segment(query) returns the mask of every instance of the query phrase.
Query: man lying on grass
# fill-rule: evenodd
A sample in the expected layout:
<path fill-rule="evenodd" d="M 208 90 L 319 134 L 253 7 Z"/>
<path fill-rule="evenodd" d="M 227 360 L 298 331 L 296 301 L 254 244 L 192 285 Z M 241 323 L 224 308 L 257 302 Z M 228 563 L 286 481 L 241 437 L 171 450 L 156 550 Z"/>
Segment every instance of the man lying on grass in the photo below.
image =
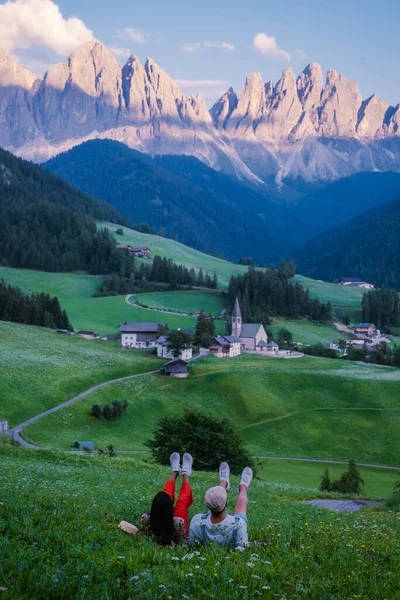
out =
<path fill-rule="evenodd" d="M 204 514 L 198 514 L 193 517 L 190 524 L 189 544 L 195 544 L 199 543 L 208 544 L 214 542 L 221 546 L 248 547 L 247 518 L 246 514 L 248 503 L 247 490 L 253 476 L 252 470 L 249 466 L 243 470 L 239 487 L 239 492 L 233 515 L 227 514 L 227 492 L 230 488 L 229 476 L 230 470 L 228 463 L 222 462 L 219 469 L 219 485 L 208 489 L 205 495 L 205 505 L 210 511 Z"/>

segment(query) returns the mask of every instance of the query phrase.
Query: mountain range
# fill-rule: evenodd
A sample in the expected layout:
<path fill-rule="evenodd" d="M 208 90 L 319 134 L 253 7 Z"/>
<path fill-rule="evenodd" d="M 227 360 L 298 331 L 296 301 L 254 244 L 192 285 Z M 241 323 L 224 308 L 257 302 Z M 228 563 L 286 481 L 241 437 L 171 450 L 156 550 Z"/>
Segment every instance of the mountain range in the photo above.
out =
<path fill-rule="evenodd" d="M 265 189 L 265 184 L 283 190 L 301 190 L 304 183 L 327 182 L 361 172 L 396 171 L 400 170 L 400 107 L 390 105 L 375 95 L 363 100 L 356 84 L 334 70 L 328 70 L 325 81 L 320 65 L 311 62 L 296 79 L 290 68 L 284 70 L 278 83 L 264 82 L 258 73 L 249 74 L 239 95 L 231 87 L 209 111 L 202 96 L 185 96 L 174 81 L 149 57 L 143 66 L 135 56 L 131 56 L 122 68 L 108 49 L 100 43 L 91 41 L 82 45 L 63 63 L 52 66 L 41 81 L 0 50 L 0 145 L 18 155 L 38 161 L 43 161 L 82 142 L 95 138 L 107 138 L 122 142 L 132 148 L 151 155 L 168 154 L 194 156 L 213 169 L 253 182 Z"/>

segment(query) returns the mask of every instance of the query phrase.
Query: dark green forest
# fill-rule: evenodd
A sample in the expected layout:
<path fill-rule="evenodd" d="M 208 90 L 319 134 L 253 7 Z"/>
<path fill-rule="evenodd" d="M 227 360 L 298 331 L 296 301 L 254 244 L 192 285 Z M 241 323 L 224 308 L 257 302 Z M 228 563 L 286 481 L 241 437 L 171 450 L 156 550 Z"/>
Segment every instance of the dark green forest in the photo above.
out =
<path fill-rule="evenodd" d="M 252 256 L 259 264 L 280 260 L 282 246 L 291 240 L 284 238 L 284 232 L 279 223 L 285 223 L 286 208 L 267 196 L 264 190 L 251 189 L 232 177 L 218 173 L 192 157 L 172 156 L 151 157 L 131 149 L 123 144 L 108 140 L 92 140 L 58 156 L 46 163 L 45 167 L 85 192 L 102 199 L 117 207 L 119 211 L 136 222 L 146 222 L 167 236 L 200 250 L 236 261 L 242 256 Z"/>
<path fill-rule="evenodd" d="M 304 288 L 298 283 L 293 284 L 289 280 L 295 274 L 295 264 L 290 260 L 288 264 L 282 259 L 278 270 L 271 266 L 265 271 L 256 270 L 252 267 L 243 275 L 231 277 L 227 294 L 229 309 L 233 306 L 236 297 L 238 296 L 242 314 L 243 322 L 253 323 L 258 322 L 268 326 L 271 316 L 283 316 L 294 319 L 307 316 L 312 321 L 325 322 L 331 320 L 331 303 L 322 303 L 316 298 L 310 298 L 309 290 Z"/>
<path fill-rule="evenodd" d="M 370 322 L 375 324 L 378 329 L 387 330 L 392 327 L 400 327 L 400 295 L 398 291 L 394 289 L 384 289 L 374 289 L 367 292 L 363 295 L 362 304 L 362 318 L 363 322 Z"/>
<path fill-rule="evenodd" d="M 68 318 L 66 311 L 61 309 L 58 299 L 47 294 L 43 293 L 30 295 L 26 294 L 18 287 L 6 284 L 3 279 L 0 279 L 0 320 L 15 322 L 45 327 L 72 330 L 72 326 Z"/>
<path fill-rule="evenodd" d="M 400 198 L 367 212 L 351 220 L 348 224 L 331 229 L 306 244 L 295 256 L 299 272 L 312 278 L 333 281 L 341 277 L 357 277 L 367 281 L 379 287 L 393 287 L 400 290 Z"/>

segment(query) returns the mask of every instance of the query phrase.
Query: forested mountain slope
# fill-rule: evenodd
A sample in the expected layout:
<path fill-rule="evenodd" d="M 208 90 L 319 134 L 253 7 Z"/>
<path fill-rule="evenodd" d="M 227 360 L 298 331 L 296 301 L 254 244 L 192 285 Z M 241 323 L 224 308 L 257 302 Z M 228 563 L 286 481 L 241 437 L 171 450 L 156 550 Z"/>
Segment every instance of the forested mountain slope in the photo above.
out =
<path fill-rule="evenodd" d="M 382 206 L 377 207 L 354 218 L 348 224 L 330 229 L 309 242 L 298 251 L 295 257 L 298 271 L 310 277 L 331 281 L 341 277 L 358 277 L 379 286 L 400 288 L 400 198 Z"/>
<path fill-rule="evenodd" d="M 192 157 L 152 157 L 130 149 L 121 143 L 105 140 L 95 140 L 81 145 L 53 159 L 45 164 L 50 171 L 62 177 L 83 191 L 111 203 L 135 222 L 147 222 L 153 227 L 164 230 L 167 235 L 195 248 L 234 260 L 244 256 L 251 256 L 259 263 L 265 264 L 272 260 L 280 260 L 280 247 L 285 244 L 284 227 L 286 207 L 227 176 L 216 172 Z"/>
<path fill-rule="evenodd" d="M 106 233 L 97 231 L 94 219 L 106 219 L 122 224 L 129 223 L 129 219 L 124 219 L 115 208 L 73 189 L 69 184 L 41 168 L 0 149 L 0 264 L 12 266 L 53 271 L 69 271 L 81 269 L 104 272 L 112 270 L 118 260 L 116 254 L 114 240 Z"/>

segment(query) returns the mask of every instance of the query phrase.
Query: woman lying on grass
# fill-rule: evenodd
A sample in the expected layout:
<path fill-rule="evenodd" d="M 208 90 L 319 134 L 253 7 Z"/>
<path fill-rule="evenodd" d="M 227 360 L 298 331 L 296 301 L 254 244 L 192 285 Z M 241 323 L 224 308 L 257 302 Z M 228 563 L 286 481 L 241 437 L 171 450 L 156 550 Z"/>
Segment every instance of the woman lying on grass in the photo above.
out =
<path fill-rule="evenodd" d="M 193 498 L 189 478 L 192 473 L 193 458 L 189 453 L 184 453 L 181 470 L 180 463 L 180 456 L 178 452 L 174 452 L 170 457 L 172 472 L 163 489 L 155 495 L 150 511 L 143 514 L 140 519 L 139 532 L 151 536 L 158 545 L 168 546 L 173 543 L 180 544 L 185 542 L 189 533 L 188 510 L 193 502 Z M 175 490 L 175 484 L 180 472 L 182 472 L 183 480 L 178 498 L 174 508 Z M 123 520 L 118 527 L 129 533 L 136 534 L 138 529 Z"/>

